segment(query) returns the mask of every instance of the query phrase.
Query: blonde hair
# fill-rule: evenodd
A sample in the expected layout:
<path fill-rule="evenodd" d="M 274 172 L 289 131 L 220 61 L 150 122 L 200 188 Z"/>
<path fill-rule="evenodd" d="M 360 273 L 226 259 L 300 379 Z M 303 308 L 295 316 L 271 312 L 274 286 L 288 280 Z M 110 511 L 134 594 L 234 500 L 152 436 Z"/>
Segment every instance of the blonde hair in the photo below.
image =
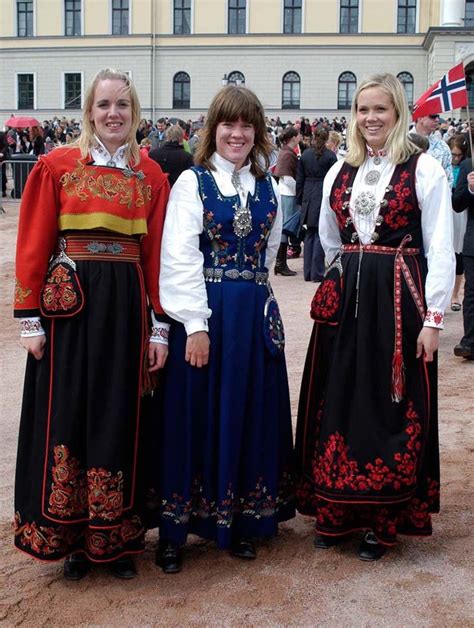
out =
<path fill-rule="evenodd" d="M 357 125 L 357 109 L 358 97 L 363 90 L 376 87 L 381 89 L 390 99 L 394 107 L 397 120 L 386 141 L 386 145 L 389 159 L 395 164 L 405 163 L 411 155 L 419 153 L 420 149 L 408 138 L 409 111 L 404 88 L 399 80 L 390 73 L 373 75 L 364 80 L 358 88 L 353 98 L 351 110 L 351 118 L 347 134 L 348 152 L 345 158 L 346 162 L 353 166 L 360 166 L 366 158 L 366 141 Z"/>
<path fill-rule="evenodd" d="M 328 136 L 328 142 L 330 142 L 334 144 L 336 148 L 339 147 L 342 141 L 342 137 L 339 132 L 332 130 L 330 130 Z"/>
<path fill-rule="evenodd" d="M 136 138 L 136 133 L 140 120 L 140 104 L 136 90 L 129 76 L 124 72 L 108 68 L 98 71 L 88 88 L 86 92 L 83 113 L 82 132 L 78 139 L 75 143 L 80 149 L 82 157 L 86 157 L 91 147 L 95 144 L 94 136 L 96 133 L 95 125 L 91 119 L 91 113 L 94 102 L 95 92 L 99 82 L 106 80 L 118 80 L 123 82 L 129 94 L 131 105 L 131 127 L 128 135 L 125 139 L 127 146 L 125 156 L 130 165 L 140 163 L 140 156 L 139 147 Z"/>
<path fill-rule="evenodd" d="M 195 155 L 195 163 L 211 170 L 216 170 L 210 160 L 216 149 L 216 128 L 220 122 L 234 122 L 240 119 L 253 126 L 255 133 L 254 145 L 249 154 L 251 166 L 251 171 L 257 178 L 264 176 L 269 166 L 270 161 L 269 157 L 273 149 L 272 145 L 267 135 L 267 129 L 263 107 L 256 95 L 246 87 L 234 85 L 228 85 L 218 92 L 211 103 L 207 114 L 204 128 Z"/>
<path fill-rule="evenodd" d="M 177 142 L 181 144 L 184 138 L 184 132 L 180 125 L 178 124 L 170 126 L 165 133 L 165 137 L 166 141 L 171 142 Z"/>

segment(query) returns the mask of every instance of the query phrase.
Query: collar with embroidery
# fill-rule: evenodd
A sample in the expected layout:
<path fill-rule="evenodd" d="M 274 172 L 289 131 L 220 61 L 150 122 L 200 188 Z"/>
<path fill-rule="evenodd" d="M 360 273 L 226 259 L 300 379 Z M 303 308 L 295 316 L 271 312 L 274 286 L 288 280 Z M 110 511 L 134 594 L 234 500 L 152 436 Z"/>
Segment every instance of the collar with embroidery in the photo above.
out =
<path fill-rule="evenodd" d="M 383 148 L 379 150 L 375 151 L 368 145 L 366 145 L 367 152 L 368 156 L 372 158 L 376 156 L 381 157 L 386 157 L 388 152 L 386 148 Z"/>
<path fill-rule="evenodd" d="M 91 148 L 91 155 L 96 165 L 108 165 L 113 163 L 117 168 L 123 168 L 128 165 L 125 156 L 125 152 L 127 148 L 128 144 L 123 145 L 117 149 L 113 155 L 108 151 L 97 135 L 94 135 L 95 143 Z"/>

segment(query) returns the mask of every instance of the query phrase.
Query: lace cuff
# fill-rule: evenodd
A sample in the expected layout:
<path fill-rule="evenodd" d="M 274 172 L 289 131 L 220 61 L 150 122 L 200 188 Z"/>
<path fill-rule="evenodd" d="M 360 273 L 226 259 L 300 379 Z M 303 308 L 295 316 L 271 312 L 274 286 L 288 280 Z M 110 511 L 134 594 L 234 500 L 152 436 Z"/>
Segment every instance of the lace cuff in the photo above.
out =
<path fill-rule="evenodd" d="M 444 329 L 444 314 L 441 310 L 433 309 L 427 309 L 424 322 L 424 326 L 429 327 L 440 329 Z"/>
<path fill-rule="evenodd" d="M 152 326 L 150 338 L 150 342 L 168 345 L 168 341 L 170 325 L 169 323 L 165 323 L 157 320 L 155 316 L 153 311 L 151 312 Z"/>
<path fill-rule="evenodd" d="M 41 322 L 39 317 L 33 317 L 29 318 L 20 318 L 20 337 L 32 337 L 45 335 L 45 331 L 42 327 Z"/>

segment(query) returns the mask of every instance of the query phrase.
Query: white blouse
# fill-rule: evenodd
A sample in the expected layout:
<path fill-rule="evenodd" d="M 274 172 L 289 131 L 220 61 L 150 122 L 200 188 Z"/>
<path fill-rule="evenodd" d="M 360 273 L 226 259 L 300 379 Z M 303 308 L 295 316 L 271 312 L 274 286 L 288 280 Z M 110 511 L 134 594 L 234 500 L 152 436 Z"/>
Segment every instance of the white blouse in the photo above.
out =
<path fill-rule="evenodd" d="M 174 319 L 184 324 L 187 334 L 208 330 L 208 320 L 213 312 L 208 308 L 207 294 L 203 272 L 203 255 L 199 248 L 199 237 L 204 228 L 203 219 L 203 206 L 199 193 L 197 175 L 191 170 L 186 170 L 178 178 L 171 191 L 167 209 L 162 242 L 160 272 L 160 301 L 166 313 Z M 235 165 L 215 153 L 211 159 L 215 169 L 212 173 L 219 189 L 223 196 L 232 196 L 238 192 L 243 206 L 247 203 L 247 196 L 255 192 L 255 177 L 250 171 L 249 164 L 238 170 L 242 189 L 236 190 L 231 180 Z M 276 218 L 267 243 L 266 264 L 268 268 L 273 264 L 281 240 L 282 220 L 280 198 L 276 184 L 272 179 L 273 188 L 278 204 Z"/>
<path fill-rule="evenodd" d="M 427 309 L 424 326 L 443 328 L 444 312 L 450 300 L 455 274 L 455 260 L 453 246 L 453 230 L 451 193 L 445 172 L 437 160 L 427 154 L 421 154 L 417 162 L 415 188 L 420 209 L 424 251 L 427 259 L 428 271 L 425 288 L 425 294 Z M 361 242 L 367 245 L 375 228 L 376 221 L 385 192 L 396 166 L 382 156 L 380 165 L 374 165 L 374 157 L 368 157 L 359 169 L 353 183 L 349 210 Z M 325 176 L 319 226 L 320 239 L 328 262 L 332 260 L 340 250 L 341 240 L 335 212 L 331 209 L 329 198 L 333 184 L 344 162 L 338 160 Z M 362 217 L 354 211 L 355 201 L 361 191 L 371 191 L 376 195 L 377 207 L 369 216 Z M 376 185 L 368 185 L 364 180 L 367 173 L 372 170 L 380 171 L 380 178 Z"/>

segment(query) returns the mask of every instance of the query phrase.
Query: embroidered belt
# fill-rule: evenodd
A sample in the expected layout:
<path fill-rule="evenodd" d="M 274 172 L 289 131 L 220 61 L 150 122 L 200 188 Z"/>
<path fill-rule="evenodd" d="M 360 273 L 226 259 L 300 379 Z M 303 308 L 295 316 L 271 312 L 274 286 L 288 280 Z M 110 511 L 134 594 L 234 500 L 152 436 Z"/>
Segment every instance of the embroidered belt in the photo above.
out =
<path fill-rule="evenodd" d="M 66 242 L 66 250 L 67 256 L 76 261 L 83 260 L 112 261 L 127 262 L 140 262 L 140 244 L 136 239 L 131 237 L 102 234 L 97 234 L 89 232 L 85 234 L 67 234 L 62 236 Z"/>
<path fill-rule="evenodd" d="M 210 282 L 221 282 L 224 280 L 237 280 L 241 279 L 245 281 L 253 281 L 259 285 L 266 285 L 268 281 L 269 273 L 265 271 L 256 271 L 244 270 L 240 271 L 236 268 L 227 270 L 220 268 L 205 268 L 203 270 L 205 281 Z"/>
<path fill-rule="evenodd" d="M 406 243 L 412 241 L 412 236 L 407 234 L 397 248 L 371 244 L 363 245 L 342 245 L 342 252 L 359 252 L 359 263 L 356 288 L 357 292 L 356 303 L 357 309 L 361 261 L 363 254 L 382 254 L 394 256 L 394 314 L 395 326 L 394 349 L 392 361 L 392 401 L 397 403 L 402 400 L 405 392 L 405 368 L 403 359 L 402 344 L 402 273 L 422 320 L 425 318 L 425 312 L 423 299 L 417 288 L 404 257 L 407 255 L 411 256 L 420 254 L 420 249 L 404 247 Z"/>

